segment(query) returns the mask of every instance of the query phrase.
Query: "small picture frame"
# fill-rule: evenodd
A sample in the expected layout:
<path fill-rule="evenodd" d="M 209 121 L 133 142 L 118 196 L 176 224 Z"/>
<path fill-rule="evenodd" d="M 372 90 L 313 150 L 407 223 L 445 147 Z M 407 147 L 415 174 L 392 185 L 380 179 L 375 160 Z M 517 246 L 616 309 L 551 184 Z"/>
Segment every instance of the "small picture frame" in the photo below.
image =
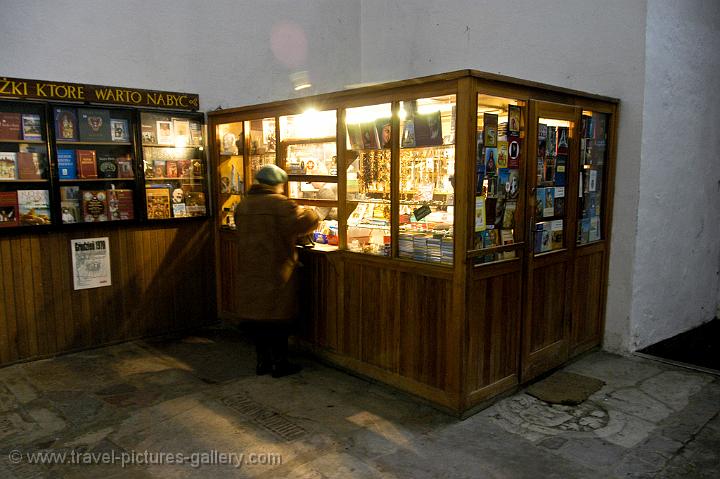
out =
<path fill-rule="evenodd" d="M 117 142 L 129 142 L 130 140 L 128 121 L 125 119 L 110 119 L 111 127 L 111 137 L 112 141 Z"/>
<path fill-rule="evenodd" d="M 156 122 L 157 128 L 157 143 L 161 145 L 174 145 L 174 135 L 173 124 L 171 121 L 163 120 L 159 120 Z"/>

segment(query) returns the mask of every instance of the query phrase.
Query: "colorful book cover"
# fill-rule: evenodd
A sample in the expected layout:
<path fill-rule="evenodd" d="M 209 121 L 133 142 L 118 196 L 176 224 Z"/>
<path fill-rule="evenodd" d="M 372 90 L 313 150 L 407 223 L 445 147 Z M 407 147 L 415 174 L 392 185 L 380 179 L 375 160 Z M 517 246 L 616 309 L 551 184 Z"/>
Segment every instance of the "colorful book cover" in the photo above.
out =
<path fill-rule="evenodd" d="M 186 197 L 185 199 L 187 211 L 189 216 L 202 216 L 206 215 L 206 200 L 204 192 L 195 192 L 191 191 L 186 193 Z"/>
<path fill-rule="evenodd" d="M 475 231 L 478 232 L 486 230 L 486 223 L 485 202 L 483 196 L 475 196 Z"/>
<path fill-rule="evenodd" d="M 17 179 L 17 152 L 0 152 L 0 180 L 13 180 Z"/>
<path fill-rule="evenodd" d="M 166 161 L 164 160 L 154 160 L 153 163 L 153 176 L 156 178 L 164 178 L 166 175 Z"/>
<path fill-rule="evenodd" d="M 61 219 L 63 224 L 76 223 L 82 222 L 80 203 L 80 199 L 75 199 L 71 200 L 61 200 Z"/>
<path fill-rule="evenodd" d="M 556 156 L 557 152 L 557 128 L 554 126 L 547 126 L 546 151 L 546 157 L 552 157 Z"/>
<path fill-rule="evenodd" d="M 130 220 L 134 218 L 133 191 L 129 189 L 107 189 L 108 213 L 109 218 L 111 221 L 122 220 Z"/>
<path fill-rule="evenodd" d="M 547 143 L 548 125 L 540 123 L 538 125 L 538 149 L 537 156 L 542 158 L 546 156 L 547 152 Z"/>
<path fill-rule="evenodd" d="M 554 216 L 555 212 L 554 211 L 554 188 L 550 187 L 546 187 L 544 190 L 543 217 L 549 217 Z"/>
<path fill-rule="evenodd" d="M 360 125 L 360 129 L 363 149 L 379 149 L 380 145 L 376 127 L 374 122 L 367 122 Z"/>
<path fill-rule="evenodd" d="M 594 216 L 589 219 L 590 226 L 589 224 L 588 239 L 589 242 L 596 241 L 600 240 L 600 216 Z"/>
<path fill-rule="evenodd" d="M 590 218 L 584 218 L 580 220 L 579 237 L 579 241 L 584 244 L 589 242 L 589 235 L 591 226 L 590 222 Z"/>
<path fill-rule="evenodd" d="M 134 174 L 132 164 L 132 157 L 128 154 L 124 154 L 116 157 L 117 165 L 117 178 L 133 178 Z"/>
<path fill-rule="evenodd" d="M 97 158 L 97 176 L 100 178 L 118 178 L 118 167 L 116 157 L 110 154 L 100 154 Z"/>
<path fill-rule="evenodd" d="M 516 221 L 515 220 L 515 214 L 517 206 L 517 201 L 505 201 L 504 208 L 502 224 L 502 228 L 507 229 L 511 229 L 515 228 Z"/>
<path fill-rule="evenodd" d="M 380 118 L 375 121 L 376 129 L 380 143 L 380 147 L 384 149 L 391 147 L 392 133 L 391 120 L 388 116 L 388 118 Z"/>
<path fill-rule="evenodd" d="M 13 191 L 0 191 L 0 228 L 5 227 L 14 227 L 19 225 L 19 218 L 17 192 Z"/>
<path fill-rule="evenodd" d="M 20 216 L 20 223 L 23 225 L 39 225 L 50 224 L 51 220 L 50 201 L 50 195 L 48 190 L 17 190 L 18 208 Z"/>
<path fill-rule="evenodd" d="M 520 185 L 519 174 L 519 170 L 515 169 L 508 169 L 508 180 L 505 186 L 506 191 L 505 195 L 507 199 L 517 199 L 519 195 Z"/>
<path fill-rule="evenodd" d="M 95 150 L 76 150 L 77 169 L 79 178 L 86 179 L 98 178 L 97 168 L 96 155 Z"/>
<path fill-rule="evenodd" d="M 498 169 L 498 197 L 505 198 L 507 195 L 509 187 L 510 175 L 510 171 L 506 168 Z"/>
<path fill-rule="evenodd" d="M 497 148 L 497 166 L 500 170 L 500 168 L 508 168 L 509 161 L 508 154 L 508 144 L 507 137 L 500 137 Z"/>
<path fill-rule="evenodd" d="M 556 186 L 566 186 L 566 176 L 567 154 L 559 154 L 556 160 L 554 180 Z"/>
<path fill-rule="evenodd" d="M 54 108 L 55 132 L 57 142 L 58 141 L 78 141 L 78 128 L 76 111 L 72 108 Z"/>
<path fill-rule="evenodd" d="M 485 147 L 485 174 L 488 176 L 497 175 L 497 148 L 492 147 Z"/>
<path fill-rule="evenodd" d="M 172 160 L 168 160 L 167 162 L 166 160 L 166 176 L 169 177 L 173 178 L 178 177 L 178 168 L 177 161 Z"/>
<path fill-rule="evenodd" d="M 203 144 L 202 124 L 196 121 L 190 121 L 189 128 L 190 126 L 190 134 L 191 142 L 193 146 L 202 146 Z M 274 128 L 274 122 L 272 127 Z M 273 131 L 273 137 L 274 135 L 274 130 Z"/>
<path fill-rule="evenodd" d="M 513 169 L 519 169 L 520 165 L 521 147 L 520 138 L 516 136 L 512 136 L 508 135 L 508 168 Z"/>
<path fill-rule="evenodd" d="M 550 249 L 554 250 L 557 249 L 561 249 L 563 246 L 563 220 L 557 220 L 550 222 Z"/>
<path fill-rule="evenodd" d="M 141 126 L 141 135 L 143 144 L 157 144 L 156 127 L 154 122 L 143 119 Z"/>
<path fill-rule="evenodd" d="M 189 178 L 193 176 L 192 164 L 191 160 L 181 159 L 183 160 L 177 160 L 178 176 L 182 178 Z"/>
<path fill-rule="evenodd" d="M 554 187 L 554 210 L 555 216 L 563 216 L 565 212 L 565 187 Z"/>
<path fill-rule="evenodd" d="M 558 153 L 566 153 L 569 145 L 569 127 L 557 127 L 557 149 Z"/>
<path fill-rule="evenodd" d="M 516 136 L 520 134 L 521 116 L 521 110 L 520 106 L 514 105 L 508 105 L 508 135 Z"/>
<path fill-rule="evenodd" d="M 402 148 L 411 148 L 416 146 L 414 120 L 411 118 L 405 121 L 403 125 L 402 144 Z"/>
<path fill-rule="evenodd" d="M 111 133 L 110 114 L 109 110 L 99 109 L 78 108 L 79 139 L 82 141 L 95 142 L 110 142 L 112 138 Z"/>
<path fill-rule="evenodd" d="M 536 198 L 535 217 L 542 217 L 544 208 L 545 200 L 545 188 L 536 188 Z"/>
<path fill-rule="evenodd" d="M 5 140 L 21 140 L 21 115 L 18 113 L 4 112 L 0 112 L 0 139 Z"/>
<path fill-rule="evenodd" d="M 360 124 L 354 123 L 348 123 L 347 125 L 348 143 L 347 147 L 351 150 L 359 150 L 363 148 L 363 136 L 362 136 Z"/>
<path fill-rule="evenodd" d="M 148 219 L 165 219 L 171 217 L 170 200 L 170 193 L 168 189 L 164 187 L 151 187 L 146 189 L 147 215 Z"/>
<path fill-rule="evenodd" d="M 425 114 L 416 114 L 414 118 L 415 142 L 416 146 L 433 146 L 442 145 L 443 141 L 441 114 L 439 110 Z"/>
<path fill-rule="evenodd" d="M 80 200 L 80 195 L 79 186 L 60 186 L 60 194 L 61 200 Z"/>
<path fill-rule="evenodd" d="M 44 170 L 39 153 L 18 152 L 17 157 L 18 175 L 20 179 L 42 179 L 43 177 Z"/>
<path fill-rule="evenodd" d="M 22 135 L 24 140 L 42 140 L 42 126 L 41 119 L 39 114 L 22 114 Z"/>
<path fill-rule="evenodd" d="M 187 217 L 188 215 L 186 205 L 185 203 L 172 203 L 172 211 L 173 217 Z"/>
<path fill-rule="evenodd" d="M 489 113 L 483 113 L 483 120 L 484 146 L 487 147 L 493 148 L 497 147 L 497 143 L 498 115 Z"/>
<path fill-rule="evenodd" d="M 114 119 L 110 119 L 111 134 L 111 138 L 113 142 L 130 142 L 130 136 L 128 120 L 124 119 Z"/>
<path fill-rule="evenodd" d="M 58 149 L 57 152 L 58 170 L 60 179 L 73 179 L 77 178 L 77 165 L 76 161 L 75 150 L 71 149 Z"/>
<path fill-rule="evenodd" d="M 83 219 L 84 222 L 101 222 L 108 221 L 108 207 L 106 190 L 83 190 L 81 193 L 81 204 Z"/>

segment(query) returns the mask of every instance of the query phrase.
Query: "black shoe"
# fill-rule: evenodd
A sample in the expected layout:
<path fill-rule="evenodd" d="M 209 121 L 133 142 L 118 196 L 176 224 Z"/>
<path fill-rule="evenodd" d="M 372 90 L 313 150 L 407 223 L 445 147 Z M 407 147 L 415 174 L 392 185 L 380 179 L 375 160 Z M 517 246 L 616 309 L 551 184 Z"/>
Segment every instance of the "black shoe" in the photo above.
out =
<path fill-rule="evenodd" d="M 258 363 L 256 366 L 256 375 L 260 376 L 263 375 L 269 374 L 273 372 L 273 368 L 272 365 L 265 363 Z"/>
<path fill-rule="evenodd" d="M 286 362 L 279 364 L 273 366 L 272 371 L 272 378 L 278 378 L 298 373 L 302 370 L 302 366 L 295 364 Z"/>

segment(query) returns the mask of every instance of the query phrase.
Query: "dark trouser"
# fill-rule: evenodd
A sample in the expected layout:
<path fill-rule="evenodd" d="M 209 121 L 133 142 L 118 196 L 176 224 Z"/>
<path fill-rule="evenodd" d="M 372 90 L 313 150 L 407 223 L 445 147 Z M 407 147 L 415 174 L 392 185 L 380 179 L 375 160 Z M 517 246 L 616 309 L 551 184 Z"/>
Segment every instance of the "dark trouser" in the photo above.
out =
<path fill-rule="evenodd" d="M 256 347 L 257 362 L 258 366 L 263 366 L 278 365 L 287 363 L 288 353 L 288 340 L 291 330 L 291 324 L 282 322 L 257 321 L 248 325 Z"/>

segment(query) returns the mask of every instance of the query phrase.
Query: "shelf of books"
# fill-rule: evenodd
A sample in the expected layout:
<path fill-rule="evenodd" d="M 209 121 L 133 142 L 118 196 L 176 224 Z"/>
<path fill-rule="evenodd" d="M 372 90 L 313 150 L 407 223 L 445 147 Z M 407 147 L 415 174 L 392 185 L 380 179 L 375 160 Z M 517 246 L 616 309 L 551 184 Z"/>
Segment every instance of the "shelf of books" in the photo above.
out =
<path fill-rule="evenodd" d="M 45 225 L 50 225 L 52 221 L 50 176 L 47 143 L 47 132 L 44 106 L 36 103 L 2 102 L 0 106 L 0 227 L 5 228 Z"/>
<path fill-rule="evenodd" d="M 400 134 L 399 184 L 398 253 L 400 258 L 445 265 L 453 265 L 454 206 L 455 140 L 456 98 L 454 94 L 400 102 Z"/>
<path fill-rule="evenodd" d="M 145 197 L 146 215 L 148 220 L 166 220 L 172 218 L 204 217 L 208 215 L 206 173 L 207 169 L 204 151 L 204 127 L 201 115 L 185 115 L 178 113 L 143 112 L 140 115 L 140 131 L 142 150 L 143 175 L 145 183 Z"/>
<path fill-rule="evenodd" d="M 60 193 L 60 219 L 63 224 L 131 220 L 135 218 L 135 191 L 136 185 L 134 151 L 132 138 L 133 111 L 128 109 L 112 109 L 64 106 L 56 106 L 52 109 L 56 151 L 57 175 Z"/>
<path fill-rule="evenodd" d="M 534 242 L 533 250 L 535 254 L 545 253 L 565 248 L 565 235 L 567 224 L 565 211 L 568 159 L 571 130 L 573 126 L 569 121 L 550 118 L 538 118 L 537 130 L 536 174 L 535 183 Z"/>
<path fill-rule="evenodd" d="M 288 182 L 287 191 L 288 197 L 303 208 L 313 208 L 320 218 L 320 223 L 311 237 L 315 243 L 338 246 L 338 220 L 337 216 L 338 196 L 336 128 L 337 122 L 337 110 L 316 111 L 311 110 L 304 113 L 279 117 L 280 143 L 280 165 L 288 174 Z"/>
<path fill-rule="evenodd" d="M 518 203 L 521 185 L 521 154 L 526 133 L 524 123 L 526 103 L 515 100 L 478 94 L 475 172 L 475 193 L 474 248 L 479 254 L 473 257 L 474 264 L 484 264 L 516 258 L 515 248 L 498 248 L 518 243 L 517 231 L 518 219 Z"/>
<path fill-rule="evenodd" d="M 607 131 L 609 115 L 590 111 L 583 111 L 581 127 L 580 148 L 579 198 L 577 237 L 577 244 L 586 244 L 602 239 L 601 218 L 601 211 L 603 184 L 607 154 Z"/>

